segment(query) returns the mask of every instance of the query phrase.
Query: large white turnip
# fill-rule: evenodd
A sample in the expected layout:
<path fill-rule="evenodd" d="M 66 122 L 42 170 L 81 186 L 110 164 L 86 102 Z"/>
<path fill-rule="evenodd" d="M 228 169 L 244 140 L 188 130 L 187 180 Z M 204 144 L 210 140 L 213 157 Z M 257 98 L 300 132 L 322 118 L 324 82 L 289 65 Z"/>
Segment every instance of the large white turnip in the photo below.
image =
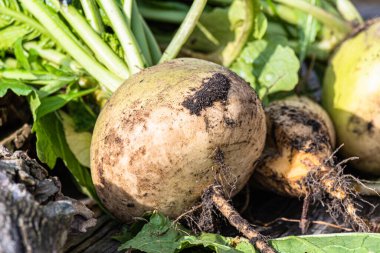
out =
<path fill-rule="evenodd" d="M 253 171 L 253 164 L 260 155 L 264 146 L 266 131 L 264 112 L 260 102 L 252 88 L 238 76 L 224 67 L 203 60 L 184 58 L 166 62 L 144 70 L 128 79 L 113 95 L 100 114 L 95 127 L 91 147 L 91 172 L 99 197 L 107 209 L 118 218 L 128 222 L 134 217 L 142 216 L 146 211 L 158 210 L 171 217 L 176 217 L 197 203 L 205 190 L 216 181 L 223 185 L 223 190 L 235 194 L 244 186 Z"/>

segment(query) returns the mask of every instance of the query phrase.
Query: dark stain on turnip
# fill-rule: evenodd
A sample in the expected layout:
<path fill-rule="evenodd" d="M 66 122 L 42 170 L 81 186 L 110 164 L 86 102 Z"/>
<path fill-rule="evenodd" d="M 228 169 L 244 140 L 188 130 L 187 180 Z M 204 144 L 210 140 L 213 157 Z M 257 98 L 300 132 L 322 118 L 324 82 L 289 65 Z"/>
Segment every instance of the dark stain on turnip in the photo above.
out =
<path fill-rule="evenodd" d="M 227 127 L 233 128 L 239 125 L 238 124 L 234 119 L 233 119 L 226 117 L 223 118 L 225 124 L 226 124 Z M 240 126 L 242 122 L 240 120 L 239 124 L 240 122 Z"/>
<path fill-rule="evenodd" d="M 271 115 L 271 120 L 272 124 L 270 134 L 273 136 L 268 136 L 267 143 L 269 138 L 273 138 L 273 143 L 276 143 L 277 141 L 288 142 L 292 149 L 305 152 L 312 153 L 320 152 L 330 145 L 330 140 L 328 132 L 327 127 L 312 119 L 313 117 L 317 118 L 318 116 L 311 113 L 307 113 L 297 110 L 291 106 L 281 106 L 281 109 L 277 111 L 271 111 L 266 115 Z M 286 126 L 288 128 L 294 127 L 294 124 L 298 124 L 303 125 L 311 130 L 312 134 L 312 138 L 307 137 L 295 136 L 282 135 L 277 133 L 276 130 L 280 125 Z M 282 117 L 282 115 L 286 115 L 286 117 Z M 283 119 L 280 122 L 279 119 Z"/>
<path fill-rule="evenodd" d="M 359 136 L 363 135 L 364 134 L 372 134 L 374 130 L 374 125 L 372 121 L 370 121 L 368 122 L 355 115 L 353 115 L 348 119 L 348 123 L 347 126 L 348 130 Z"/>
<path fill-rule="evenodd" d="M 224 164 L 224 159 L 225 159 L 223 151 L 218 147 L 215 151 L 213 158 L 213 160 L 218 164 L 222 164 L 220 165 Z"/>
<path fill-rule="evenodd" d="M 222 73 L 214 73 L 210 78 L 206 78 L 202 80 L 202 86 L 194 94 L 189 96 L 182 102 L 182 106 L 186 108 L 190 111 L 190 114 L 194 114 L 200 117 L 200 112 L 204 109 L 213 106 L 214 102 L 220 101 L 225 104 L 227 100 L 229 90 L 231 86 L 230 79 Z"/>
<path fill-rule="evenodd" d="M 374 125 L 372 121 L 371 121 L 367 123 L 367 130 L 368 132 L 372 132 L 374 127 Z"/>
<path fill-rule="evenodd" d="M 102 159 L 101 157 L 100 162 L 96 163 L 96 169 L 98 173 L 98 176 L 100 180 L 100 183 L 104 186 L 106 184 L 103 174 L 103 157 Z M 98 149 L 96 149 L 95 152 L 95 157 L 98 157 L 99 155 Z"/>

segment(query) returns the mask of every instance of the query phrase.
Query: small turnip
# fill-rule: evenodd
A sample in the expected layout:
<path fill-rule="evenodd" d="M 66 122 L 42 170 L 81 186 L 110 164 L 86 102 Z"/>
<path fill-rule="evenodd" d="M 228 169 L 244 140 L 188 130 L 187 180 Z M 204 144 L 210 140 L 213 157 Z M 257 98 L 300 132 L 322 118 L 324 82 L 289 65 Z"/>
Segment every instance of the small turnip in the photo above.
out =
<path fill-rule="evenodd" d="M 258 162 L 253 176 L 255 183 L 267 189 L 283 195 L 297 197 L 297 198 L 305 197 L 304 213 L 301 220 L 301 227 L 305 233 L 307 227 L 305 222 L 308 203 L 311 199 L 319 200 L 326 204 L 332 217 L 340 215 L 357 230 L 364 231 L 369 229 L 364 220 L 358 216 L 355 204 L 352 198 L 353 186 L 346 176 L 342 175 L 340 169 L 333 162 L 333 150 L 335 143 L 335 134 L 332 122 L 325 111 L 316 103 L 305 97 L 291 97 L 286 99 L 273 102 L 265 109 L 267 120 L 267 136 L 266 145 L 262 155 Z"/>
<path fill-rule="evenodd" d="M 253 171 L 253 164 L 260 155 L 264 147 L 266 131 L 265 116 L 261 103 L 254 91 L 245 81 L 229 70 L 216 64 L 198 59 L 183 58 L 170 61 L 145 69 L 130 78 L 114 93 L 101 112 L 96 123 L 91 144 L 91 167 L 92 177 L 99 197 L 107 209 L 120 220 L 128 222 L 134 217 L 142 216 L 146 211 L 157 210 L 170 217 L 176 217 L 196 204 L 205 190 L 216 181 L 221 182 L 225 191 L 235 194 L 244 186 Z"/>

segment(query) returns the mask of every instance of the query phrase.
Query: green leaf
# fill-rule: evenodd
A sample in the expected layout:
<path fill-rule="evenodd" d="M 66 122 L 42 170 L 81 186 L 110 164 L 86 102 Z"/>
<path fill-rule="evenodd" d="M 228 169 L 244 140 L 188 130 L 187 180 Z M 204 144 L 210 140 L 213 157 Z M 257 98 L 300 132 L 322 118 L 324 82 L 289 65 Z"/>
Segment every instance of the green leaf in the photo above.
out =
<path fill-rule="evenodd" d="M 44 116 L 45 115 L 55 111 L 58 110 L 64 106 L 70 101 L 77 98 L 87 95 L 95 91 L 97 87 L 81 91 L 70 91 L 69 93 L 65 94 L 57 94 L 59 95 L 45 97 L 41 99 L 41 105 L 37 108 L 36 115 L 36 119 L 37 119 Z"/>
<path fill-rule="evenodd" d="M 183 249 L 196 246 L 201 246 L 205 248 L 208 248 L 212 250 L 217 253 L 237 253 L 250 252 L 254 253 L 255 250 L 252 244 L 250 244 L 248 240 L 243 238 L 232 238 L 226 237 L 216 234 L 207 233 L 203 233 L 199 236 L 184 236 L 182 240 L 181 239 L 181 244 L 178 252 Z"/>
<path fill-rule="evenodd" d="M 23 38 L 24 37 L 31 32 L 31 29 L 25 26 L 13 25 L 11 25 L 7 27 L 0 30 L 0 39 L 1 37 L 0 44 L 0 49 L 7 49 L 12 48 L 14 44 L 19 38 Z"/>
<path fill-rule="evenodd" d="M 50 81 L 44 86 L 38 90 L 38 93 L 41 99 L 46 97 L 58 91 L 68 85 L 68 83 L 72 82 L 73 81 L 65 80 L 61 80 L 57 79 L 59 80 L 52 80 Z"/>
<path fill-rule="evenodd" d="M 78 161 L 82 165 L 89 168 L 90 166 L 90 153 L 91 139 L 92 135 L 88 132 L 75 132 L 75 124 L 72 118 L 67 114 L 62 111 L 60 113 L 61 117 L 65 135 L 68 145 Z"/>
<path fill-rule="evenodd" d="M 85 102 L 83 98 L 79 98 L 81 99 L 70 101 L 67 105 L 67 111 L 70 115 L 72 118 L 75 125 L 75 131 L 81 132 L 85 131 L 90 132 L 92 132 L 96 122 L 98 113 L 97 112 L 101 109 L 99 108 L 94 107 L 95 102 L 89 101 L 91 102 Z"/>
<path fill-rule="evenodd" d="M 134 238 L 121 245 L 118 250 L 123 250 L 131 248 L 140 250 L 141 251 L 149 253 L 174 253 L 181 243 L 180 240 L 186 234 L 180 230 L 177 230 L 174 224 L 166 217 L 162 215 L 157 213 L 153 213 L 150 220 Z"/>
<path fill-rule="evenodd" d="M 58 158 L 61 158 L 79 184 L 83 187 L 82 190 L 94 198 L 97 199 L 94 186 L 92 182 L 90 170 L 80 164 L 68 146 L 65 136 L 63 127 L 60 119 L 58 113 L 50 113 L 36 120 L 33 126 L 33 130 L 36 134 L 37 140 L 36 147 L 38 156 L 41 161 L 47 164 L 50 168 L 54 167 Z"/>
<path fill-rule="evenodd" d="M 139 219 L 135 222 L 130 225 L 125 225 L 120 233 L 112 237 L 114 239 L 119 241 L 119 242 L 123 243 L 132 239 L 133 238 L 140 232 L 143 227 L 148 221 L 143 219 L 145 218 L 149 219 L 150 215 L 151 217 L 150 213 L 145 213 L 147 214 L 143 216 L 148 216 L 141 219 Z"/>
<path fill-rule="evenodd" d="M 260 11 L 256 11 L 257 14 L 255 16 L 254 22 L 253 37 L 256 39 L 262 39 L 264 36 L 268 28 L 268 21 L 264 14 Z M 255 8 L 260 8 L 259 6 L 255 6 Z"/>
<path fill-rule="evenodd" d="M 175 253 L 184 251 L 189 252 L 205 252 L 228 253 L 256 253 L 258 252 L 247 239 L 237 237 L 233 238 L 209 233 L 201 233 L 199 236 L 191 235 L 179 225 L 172 222 L 164 216 L 158 213 L 154 212 L 148 223 L 143 226 L 139 233 L 134 232 L 131 229 L 141 228 L 142 222 L 140 221 L 134 225 L 129 229 L 125 229 L 122 235 L 118 236 L 118 240 L 124 240 L 124 243 L 120 246 L 119 250 L 134 249 L 149 253 L 156 253 L 160 252 L 171 253 Z M 340 234 L 312 235 L 313 236 L 293 236 L 269 240 L 269 244 L 279 253 L 344 253 L 375 253 L 379 252 L 380 246 L 380 234 L 364 233 L 342 233 Z M 135 237 L 131 239 L 134 233 Z"/>
<path fill-rule="evenodd" d="M 271 240 L 270 244 L 280 253 L 294 253 L 298 252 L 317 253 L 375 253 L 379 252 L 380 246 L 380 234 L 358 233 L 342 233 L 340 234 L 314 235 L 312 236 L 302 236 L 298 237 L 294 236 Z"/>
<path fill-rule="evenodd" d="M 261 99 L 264 99 L 267 95 L 282 91 L 288 91 L 293 90 L 298 81 L 298 73 L 300 66 L 299 60 L 293 50 L 289 47 L 285 45 L 285 41 L 280 38 L 272 38 L 274 39 L 269 41 L 263 40 L 259 40 L 248 43 L 236 61 L 230 68 L 252 85 L 252 87 L 258 92 Z"/>
<path fill-rule="evenodd" d="M 21 37 L 17 39 L 14 45 L 14 52 L 19 65 L 24 69 L 27 70 L 31 70 L 31 67 L 29 63 L 28 59 L 25 54 L 24 51 L 22 43 L 23 43 L 23 37 L 22 39 Z"/>
<path fill-rule="evenodd" d="M 9 80 L 0 78 L 0 97 L 2 97 L 6 94 L 9 89 L 13 91 L 16 94 L 20 96 L 26 96 L 30 94 L 33 90 L 33 88 L 27 85 L 20 81 L 16 80 Z"/>

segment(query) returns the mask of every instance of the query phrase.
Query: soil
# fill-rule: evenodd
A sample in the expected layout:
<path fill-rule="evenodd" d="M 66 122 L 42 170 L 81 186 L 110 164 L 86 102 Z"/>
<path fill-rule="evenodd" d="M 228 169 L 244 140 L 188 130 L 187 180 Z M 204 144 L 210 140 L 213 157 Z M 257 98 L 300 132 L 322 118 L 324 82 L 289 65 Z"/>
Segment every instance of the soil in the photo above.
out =
<path fill-rule="evenodd" d="M 206 108 L 212 106 L 215 102 L 220 101 L 225 104 L 228 96 L 228 92 L 231 86 L 230 81 L 226 76 L 220 73 L 214 73 L 211 78 L 204 79 L 201 86 L 194 94 L 189 96 L 183 101 L 182 105 L 190 111 L 190 113 L 199 116 L 201 111 Z"/>

